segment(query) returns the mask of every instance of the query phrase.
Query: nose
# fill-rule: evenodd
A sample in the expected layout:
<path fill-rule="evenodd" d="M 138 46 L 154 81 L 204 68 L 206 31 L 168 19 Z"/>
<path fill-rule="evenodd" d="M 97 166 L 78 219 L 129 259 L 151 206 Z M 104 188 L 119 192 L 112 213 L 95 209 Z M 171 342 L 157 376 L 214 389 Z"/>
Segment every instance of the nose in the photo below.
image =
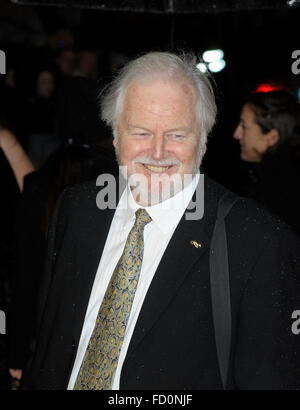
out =
<path fill-rule="evenodd" d="M 242 136 L 241 130 L 241 126 L 239 125 L 238 125 L 235 130 L 233 134 L 233 137 L 238 140 L 240 140 Z"/>
<path fill-rule="evenodd" d="M 166 142 L 163 137 L 164 136 L 156 136 L 153 138 L 152 147 L 152 158 L 157 161 L 161 160 L 165 158 L 165 146 Z"/>

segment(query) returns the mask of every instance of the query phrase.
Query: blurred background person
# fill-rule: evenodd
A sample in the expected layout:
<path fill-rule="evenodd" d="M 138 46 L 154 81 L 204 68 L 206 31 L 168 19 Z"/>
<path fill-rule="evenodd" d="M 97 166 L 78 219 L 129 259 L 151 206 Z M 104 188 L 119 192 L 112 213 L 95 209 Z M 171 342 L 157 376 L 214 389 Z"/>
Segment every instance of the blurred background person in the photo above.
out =
<path fill-rule="evenodd" d="M 79 76 L 81 77 L 71 77 L 67 79 L 58 91 L 56 107 L 56 134 L 63 143 L 74 143 L 78 145 L 85 145 L 93 148 L 93 153 L 99 149 L 102 153 L 103 147 L 107 148 L 110 153 L 112 150 L 112 137 L 110 131 L 100 118 L 98 104 L 98 98 L 99 92 L 102 88 L 103 84 L 90 78 Z"/>
<path fill-rule="evenodd" d="M 29 125 L 30 131 L 28 147 L 28 155 L 36 168 L 40 167 L 47 157 L 59 147 L 60 142 L 54 132 L 55 125 L 56 85 L 54 74 L 49 68 L 44 68 L 38 71 L 34 83 L 34 88 L 32 93 L 29 98 L 30 116 Z"/>
<path fill-rule="evenodd" d="M 108 148 L 108 137 L 105 133 L 103 125 L 98 116 L 97 97 L 97 84 L 90 79 L 79 77 L 71 77 L 60 91 L 57 104 L 60 115 L 56 122 L 56 132 L 61 142 L 60 147 L 50 154 L 39 168 L 25 176 L 22 194 L 16 205 L 14 223 L 14 267 L 12 285 L 12 294 L 8 322 L 9 345 L 8 350 L 8 369 L 14 386 L 19 386 L 21 382 L 23 373 L 30 361 L 35 344 L 36 326 L 39 319 L 38 315 L 42 313 L 38 305 L 38 292 L 43 278 L 45 250 L 48 228 L 56 201 L 66 186 L 94 179 L 101 173 L 118 174 L 118 168 L 112 145 Z"/>
<path fill-rule="evenodd" d="M 24 179 L 24 188 L 21 196 L 15 207 L 14 230 L 14 265 L 12 285 L 12 295 L 8 320 L 9 337 L 8 360 L 9 372 L 13 380 L 14 385 L 21 381 L 23 371 L 29 361 L 31 352 L 34 348 L 36 323 L 36 317 L 38 309 L 37 302 L 37 297 L 43 274 L 44 264 L 44 256 L 48 227 L 57 198 L 66 186 L 87 180 L 94 176 L 92 165 L 90 149 L 81 146 L 67 145 L 61 147 L 49 156 L 40 169 L 26 175 Z M 103 161 L 99 161 L 103 166 Z"/>
<path fill-rule="evenodd" d="M 4 128 L 0 126 L 0 147 L 5 156 L 9 163 L 13 172 L 20 191 L 24 190 L 23 189 L 24 177 L 35 170 L 34 166 L 24 150 L 22 146 L 14 134 L 8 129 Z"/>
<path fill-rule="evenodd" d="M 97 53 L 91 49 L 87 48 L 85 48 L 80 50 L 77 56 L 77 61 L 73 74 L 75 76 L 80 76 L 90 78 L 96 80 L 98 76 L 98 62 Z"/>
<path fill-rule="evenodd" d="M 60 48 L 56 51 L 56 55 L 54 59 L 55 66 L 56 76 L 58 83 L 59 84 L 64 81 L 64 79 L 69 77 L 72 76 L 75 68 L 76 60 L 76 54 L 73 48 L 71 47 L 62 47 L 64 48 Z"/>
<path fill-rule="evenodd" d="M 4 127 L 0 127 L 0 150 L 3 154 L 11 168 L 20 192 L 23 192 L 24 181 L 24 177 L 34 171 L 34 167 L 21 144 L 15 135 L 11 131 Z M 13 237 L 11 241 L 4 241 L 1 236 L 0 243 L 0 300 L 1 308 L 7 309 L 11 301 L 11 279 L 14 269 Z M 3 218 L 10 219 L 8 214 L 3 208 L 1 214 Z M 1 375 L 1 379 L 8 380 L 5 374 Z M 1 344 L 1 349 L 6 350 L 7 343 L 5 346 Z M 13 374 L 13 380 L 17 376 L 19 376 L 18 372 Z M 5 232 L 3 224 L 1 222 L 1 230 Z M 13 208 L 12 203 L 9 207 Z M 6 175 L 3 175 L 4 181 Z"/>
<path fill-rule="evenodd" d="M 296 233 L 300 236 L 300 191 L 299 185 L 300 165 L 300 139 L 299 116 L 299 104 L 291 94 L 283 89 L 278 91 L 252 93 L 244 103 L 240 116 L 240 121 L 234 132 L 233 136 L 240 144 L 241 151 L 240 158 L 248 164 L 248 180 L 244 187 L 244 195 L 255 199 L 265 206 L 268 210 L 276 214 L 295 229 Z"/>

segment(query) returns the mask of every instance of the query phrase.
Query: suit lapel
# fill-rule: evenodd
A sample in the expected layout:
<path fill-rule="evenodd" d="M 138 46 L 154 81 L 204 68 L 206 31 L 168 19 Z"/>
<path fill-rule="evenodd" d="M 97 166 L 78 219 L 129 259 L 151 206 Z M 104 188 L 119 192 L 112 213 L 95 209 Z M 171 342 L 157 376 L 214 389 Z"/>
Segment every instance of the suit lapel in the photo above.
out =
<path fill-rule="evenodd" d="M 205 205 L 203 218 L 200 220 L 192 221 L 186 220 L 184 214 L 169 243 L 155 274 L 146 296 L 128 349 L 128 355 L 133 352 L 136 347 L 142 340 L 164 311 L 197 261 L 209 250 L 211 237 L 214 225 L 218 199 L 216 195 L 213 195 L 209 181 L 205 177 Z M 199 243 L 202 247 L 195 247 L 192 241 Z"/>

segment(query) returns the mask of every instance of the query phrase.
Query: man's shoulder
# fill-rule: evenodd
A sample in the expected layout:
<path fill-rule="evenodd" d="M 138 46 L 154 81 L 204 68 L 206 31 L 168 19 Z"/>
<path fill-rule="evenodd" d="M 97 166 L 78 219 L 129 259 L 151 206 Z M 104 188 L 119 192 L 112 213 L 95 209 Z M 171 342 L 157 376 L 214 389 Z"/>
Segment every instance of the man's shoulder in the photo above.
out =
<path fill-rule="evenodd" d="M 95 179 L 84 182 L 67 186 L 61 195 L 60 199 L 62 203 L 62 208 L 68 208 L 69 212 L 73 210 L 75 211 L 82 210 L 80 209 L 92 211 L 96 206 L 96 198 L 100 188 L 96 184 L 96 179 Z"/>
<path fill-rule="evenodd" d="M 233 206 L 225 219 L 228 254 L 231 276 L 236 286 L 238 283 L 242 288 L 246 283 L 249 276 L 253 272 L 258 275 L 267 280 L 271 278 L 278 280 L 282 265 L 291 272 L 291 275 L 299 275 L 300 269 L 300 241 L 290 226 L 289 226 L 277 216 L 271 213 L 260 204 L 254 200 L 249 198 L 239 197 L 239 199 Z M 230 192 L 225 188 L 211 181 L 213 188 L 211 187 L 215 194 L 219 192 L 217 198 L 220 199 L 223 193 Z"/>
<path fill-rule="evenodd" d="M 283 221 L 276 215 L 272 213 L 268 210 L 261 204 L 255 200 L 250 198 L 243 197 L 239 197 L 239 201 L 235 204 L 232 210 L 232 213 L 228 215 L 229 221 L 231 217 L 236 220 L 237 223 L 239 223 L 240 228 L 245 230 L 250 226 L 258 231 L 264 230 L 272 232 L 277 231 L 283 229 L 288 229 L 287 224 Z"/>
<path fill-rule="evenodd" d="M 65 193 L 68 198 L 74 198 L 79 199 L 88 198 L 93 195 L 96 195 L 97 191 L 97 188 L 99 191 L 99 187 L 96 186 L 96 179 L 92 179 L 87 181 L 75 184 L 70 185 L 65 188 Z"/>
<path fill-rule="evenodd" d="M 231 236 L 241 240 L 244 238 L 248 243 L 256 243 L 265 242 L 273 237 L 280 236 L 283 232 L 289 236 L 294 237 L 296 236 L 290 227 L 276 215 L 272 213 L 254 199 L 243 197 L 235 194 L 239 199 L 233 206 L 226 219 L 226 229 Z M 207 177 L 207 184 L 212 193 L 217 196 L 218 200 L 226 193 L 230 192 L 234 194 L 233 192 L 211 179 Z"/>

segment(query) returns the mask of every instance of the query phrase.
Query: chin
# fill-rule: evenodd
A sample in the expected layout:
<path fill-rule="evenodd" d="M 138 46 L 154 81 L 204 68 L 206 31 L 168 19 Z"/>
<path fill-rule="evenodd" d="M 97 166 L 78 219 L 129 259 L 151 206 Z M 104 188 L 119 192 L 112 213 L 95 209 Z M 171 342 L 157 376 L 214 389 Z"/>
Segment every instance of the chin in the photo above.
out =
<path fill-rule="evenodd" d="M 138 180 L 131 180 L 131 188 L 133 196 L 137 202 L 144 206 L 151 206 L 162 202 L 167 200 L 173 196 L 177 193 L 182 189 L 182 184 L 175 181 L 170 180 L 163 182 L 153 181 L 155 177 L 151 181 L 150 179 Z"/>
<path fill-rule="evenodd" d="M 256 163 L 261 162 L 261 158 L 259 157 L 257 157 L 249 155 L 241 155 L 240 157 L 243 161 L 247 162 Z"/>
<path fill-rule="evenodd" d="M 241 160 L 248 162 L 252 162 L 253 160 L 252 161 L 250 156 L 250 159 L 248 155 L 247 157 L 247 154 L 243 153 L 242 152 L 240 156 Z"/>

